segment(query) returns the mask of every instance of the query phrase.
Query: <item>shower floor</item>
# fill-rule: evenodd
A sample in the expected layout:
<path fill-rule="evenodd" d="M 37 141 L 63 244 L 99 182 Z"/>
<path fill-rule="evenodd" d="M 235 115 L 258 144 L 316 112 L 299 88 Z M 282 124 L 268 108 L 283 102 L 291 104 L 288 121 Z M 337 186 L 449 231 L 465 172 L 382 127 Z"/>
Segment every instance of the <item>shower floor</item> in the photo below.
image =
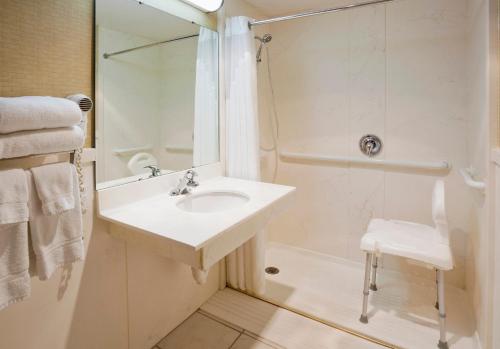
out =
<path fill-rule="evenodd" d="M 364 265 L 311 251 L 275 243 L 269 243 L 267 251 L 267 265 L 279 268 L 280 272 L 274 275 L 267 275 L 267 289 L 263 299 L 278 306 L 291 310 L 336 327 L 354 331 L 398 347 L 409 348 L 435 348 L 439 337 L 439 332 L 437 311 L 434 307 L 435 299 L 435 284 L 431 281 L 419 278 L 412 278 L 393 271 L 379 270 L 377 281 L 378 291 L 370 291 L 368 314 L 370 323 L 366 324 L 359 323 L 364 275 Z M 446 285 L 448 339 L 451 348 L 477 348 L 472 308 L 464 290 Z"/>

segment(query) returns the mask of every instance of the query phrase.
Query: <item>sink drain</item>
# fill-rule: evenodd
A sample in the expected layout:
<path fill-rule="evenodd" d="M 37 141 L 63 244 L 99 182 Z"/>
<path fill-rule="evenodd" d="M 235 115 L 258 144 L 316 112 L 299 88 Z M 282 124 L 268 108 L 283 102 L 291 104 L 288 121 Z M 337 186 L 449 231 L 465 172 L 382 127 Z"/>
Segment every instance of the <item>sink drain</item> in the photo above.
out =
<path fill-rule="evenodd" d="M 271 266 L 272 267 L 269 267 L 265 268 L 265 271 L 267 274 L 274 275 L 278 274 L 280 272 L 279 268 Z"/>

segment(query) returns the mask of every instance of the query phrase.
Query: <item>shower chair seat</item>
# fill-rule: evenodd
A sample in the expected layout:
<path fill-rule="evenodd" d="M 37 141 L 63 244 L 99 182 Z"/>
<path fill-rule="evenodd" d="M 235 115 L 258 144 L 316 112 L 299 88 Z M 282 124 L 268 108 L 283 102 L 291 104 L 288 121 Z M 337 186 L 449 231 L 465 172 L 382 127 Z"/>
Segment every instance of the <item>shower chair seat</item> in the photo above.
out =
<path fill-rule="evenodd" d="M 445 196 L 444 181 L 438 180 L 434 187 L 432 201 L 432 215 L 435 227 L 425 225 L 412 222 L 394 220 L 374 219 L 370 222 L 367 231 L 361 240 L 360 249 L 366 253 L 365 278 L 364 282 L 362 315 L 359 320 L 363 323 L 368 323 L 368 317 L 367 313 L 369 290 L 377 291 L 376 280 L 378 261 L 378 257 L 384 254 L 392 255 L 420 262 L 436 269 L 437 299 L 436 306 L 439 311 L 440 339 L 437 346 L 442 349 L 448 348 L 446 337 L 446 319 L 444 292 L 444 272 L 453 269 L 453 259 L 449 242 L 449 234 L 445 208 Z"/>
<path fill-rule="evenodd" d="M 393 220 L 373 219 L 368 226 L 367 232 L 363 237 L 361 241 L 361 249 L 364 251 L 369 251 L 376 255 L 388 254 L 419 261 L 436 269 L 447 271 L 453 269 L 453 260 L 450 246 L 445 243 L 441 243 L 439 233 L 435 228 L 427 225 L 404 221 Z"/>

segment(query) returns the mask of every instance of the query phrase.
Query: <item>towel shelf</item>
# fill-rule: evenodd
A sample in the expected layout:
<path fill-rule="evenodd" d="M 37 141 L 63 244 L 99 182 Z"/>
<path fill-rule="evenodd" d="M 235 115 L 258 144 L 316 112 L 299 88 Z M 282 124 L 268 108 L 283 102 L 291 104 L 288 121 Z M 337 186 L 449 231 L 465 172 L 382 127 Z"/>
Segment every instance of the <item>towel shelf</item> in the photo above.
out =
<path fill-rule="evenodd" d="M 466 185 L 470 187 L 471 188 L 476 189 L 482 192 L 484 192 L 486 188 L 486 186 L 485 182 L 478 181 L 474 179 L 473 171 L 470 167 L 466 169 L 461 169 L 460 172 L 464 179 Z"/>
<path fill-rule="evenodd" d="M 45 154 L 40 154 L 21 157 L 5 159 L 0 160 L 0 170 L 5 170 L 17 168 L 29 169 L 30 168 L 49 164 L 56 163 L 72 161 L 75 151 L 70 151 L 66 152 L 62 152 Z M 95 148 L 84 148 L 82 153 L 81 162 L 84 163 L 94 162 L 96 158 Z"/>
<path fill-rule="evenodd" d="M 313 161 L 335 163 L 347 165 L 367 166 L 378 167 L 388 167 L 408 169 L 432 171 L 448 171 L 453 167 L 448 161 L 432 162 L 422 162 L 412 161 L 376 159 L 341 156 L 330 156 L 315 154 L 288 152 L 285 151 L 280 153 L 280 157 L 284 160 L 307 161 Z"/>

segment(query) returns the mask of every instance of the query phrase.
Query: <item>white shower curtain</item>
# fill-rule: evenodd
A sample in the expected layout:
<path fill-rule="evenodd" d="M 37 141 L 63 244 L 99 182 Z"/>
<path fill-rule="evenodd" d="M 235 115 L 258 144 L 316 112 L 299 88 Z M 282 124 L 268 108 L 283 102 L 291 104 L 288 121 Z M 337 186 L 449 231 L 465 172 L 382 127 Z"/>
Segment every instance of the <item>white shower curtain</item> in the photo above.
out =
<path fill-rule="evenodd" d="M 219 149 L 218 134 L 219 130 L 218 115 L 218 33 L 201 27 L 198 40 L 196 71 L 194 122 L 193 157 L 193 166 L 199 166 L 216 162 L 219 160 Z"/>
<path fill-rule="evenodd" d="M 226 115 L 226 146 L 227 176 L 250 180 L 260 180 L 259 129 L 258 118 L 256 55 L 254 36 L 248 25 L 250 19 L 245 17 L 232 17 L 226 22 L 225 39 Z M 227 268 L 227 279 L 230 286 L 254 294 L 263 294 L 265 286 L 265 276 L 264 272 L 265 260 L 265 240 L 264 231 L 259 231 L 256 236 L 232 253 L 226 258 Z"/>

